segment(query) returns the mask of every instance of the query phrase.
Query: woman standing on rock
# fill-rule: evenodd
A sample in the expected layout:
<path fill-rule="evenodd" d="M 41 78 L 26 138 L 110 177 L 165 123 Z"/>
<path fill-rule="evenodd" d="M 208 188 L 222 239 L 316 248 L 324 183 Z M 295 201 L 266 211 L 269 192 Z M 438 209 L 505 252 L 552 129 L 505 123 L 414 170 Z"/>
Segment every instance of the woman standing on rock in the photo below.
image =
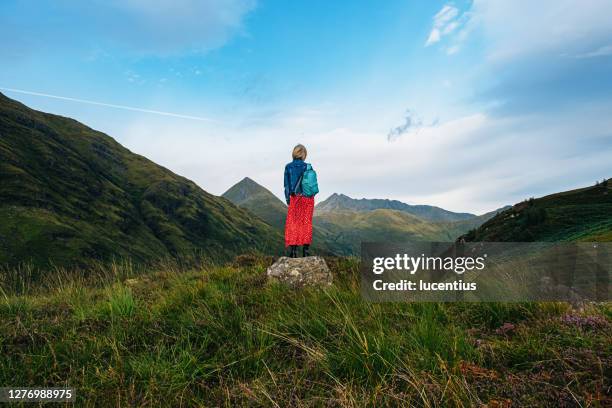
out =
<path fill-rule="evenodd" d="M 305 257 L 309 255 L 309 247 L 312 241 L 312 221 L 314 206 L 314 197 L 318 192 L 318 188 L 316 175 L 311 165 L 305 162 L 307 151 L 303 145 L 299 144 L 294 147 L 292 154 L 293 161 L 286 165 L 284 175 L 284 189 L 286 201 L 288 205 L 288 210 L 285 228 L 285 246 L 290 248 L 290 257 L 297 258 L 297 248 L 300 244 L 303 248 L 302 255 Z"/>

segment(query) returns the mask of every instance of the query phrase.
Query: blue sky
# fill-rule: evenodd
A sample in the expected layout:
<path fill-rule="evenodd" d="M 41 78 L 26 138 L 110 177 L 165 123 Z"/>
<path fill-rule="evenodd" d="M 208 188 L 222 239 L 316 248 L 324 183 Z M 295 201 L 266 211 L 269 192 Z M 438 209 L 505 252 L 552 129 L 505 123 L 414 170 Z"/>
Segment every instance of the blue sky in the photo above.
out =
<path fill-rule="evenodd" d="M 282 196 L 282 171 L 293 145 L 300 141 L 309 147 L 309 158 L 320 175 L 321 199 L 336 191 L 360 198 L 394 198 L 411 203 L 432 204 L 454 210 L 483 212 L 530 197 L 586 185 L 612 175 L 612 27 L 609 23 L 612 5 L 609 1 L 454 1 L 365 1 L 361 2 L 233 0 L 8 1 L 0 3 L 0 91 L 37 109 L 73 117 L 116 138 L 127 147 L 191 179 L 210 192 L 219 194 L 246 175 Z M 136 110 L 121 109 L 100 104 L 127 106 Z"/>

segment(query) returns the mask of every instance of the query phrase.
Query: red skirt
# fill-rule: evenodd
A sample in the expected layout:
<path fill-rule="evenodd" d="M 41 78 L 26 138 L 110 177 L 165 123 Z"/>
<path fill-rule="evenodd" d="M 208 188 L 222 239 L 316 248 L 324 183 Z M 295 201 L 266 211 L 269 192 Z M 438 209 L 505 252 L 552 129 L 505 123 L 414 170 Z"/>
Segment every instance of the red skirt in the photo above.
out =
<path fill-rule="evenodd" d="M 307 197 L 300 195 L 291 195 L 286 219 L 285 230 L 285 246 L 311 244 L 312 240 L 312 221 L 314 206 L 314 197 Z"/>

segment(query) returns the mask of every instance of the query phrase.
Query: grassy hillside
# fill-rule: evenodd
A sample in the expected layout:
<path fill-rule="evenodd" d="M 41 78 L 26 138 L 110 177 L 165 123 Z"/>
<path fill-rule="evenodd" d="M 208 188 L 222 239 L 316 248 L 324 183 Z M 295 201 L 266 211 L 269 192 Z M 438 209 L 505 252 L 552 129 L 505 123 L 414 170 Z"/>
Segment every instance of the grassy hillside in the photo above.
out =
<path fill-rule="evenodd" d="M 492 212 L 458 221 L 450 222 L 432 222 L 399 210 L 381 209 L 366 211 L 332 210 L 320 213 L 315 209 L 314 224 L 322 234 L 332 252 L 341 255 L 356 255 L 360 253 L 361 242 L 402 242 L 414 240 L 423 241 L 453 241 L 458 237 L 470 230 L 477 227 L 495 215 L 498 212 Z"/>
<path fill-rule="evenodd" d="M 0 264 L 30 261 L 42 266 L 50 261 L 56 265 L 79 264 L 116 257 L 128 257 L 141 261 L 185 253 L 200 252 L 206 255 L 222 257 L 250 250 L 277 250 L 281 244 L 280 234 L 258 219 L 224 199 L 209 194 L 190 181 L 126 149 L 110 137 L 71 119 L 35 111 L 0 94 L 0 230 Z"/>
<path fill-rule="evenodd" d="M 331 249 L 337 254 L 350 255 L 359 253 L 361 242 L 399 242 L 413 240 L 452 241 L 455 237 L 449 232 L 448 225 L 444 223 L 433 223 L 402 211 L 383 209 L 368 211 L 344 211 L 338 210 L 320 213 L 315 216 L 314 223 L 323 233 Z"/>
<path fill-rule="evenodd" d="M 591 306 L 579 312 L 562 303 L 522 304 L 469 303 L 427 304 L 389 303 L 379 304 L 364 302 L 360 296 L 358 264 L 355 260 L 329 259 L 335 284 L 328 289 L 295 291 L 281 285 L 266 283 L 265 270 L 268 260 L 244 257 L 234 264 L 180 272 L 167 265 L 144 276 L 134 276 L 128 265 L 100 271 L 89 280 L 58 272 L 42 291 L 35 287 L 18 297 L 0 284 L 0 379 L 0 385 L 55 386 L 66 384 L 76 388 L 77 406 L 232 406 L 361 407 L 384 406 L 413 407 L 610 406 L 611 326 L 612 311 L 608 305 Z M 27 282 L 16 287 L 32 287 Z"/>
<path fill-rule="evenodd" d="M 464 236 L 467 241 L 500 241 L 504 242 L 521 241 L 612 241 L 612 181 L 609 180 L 598 185 L 554 194 L 539 198 L 526 200 L 502 212 L 484 224 Z"/>
<path fill-rule="evenodd" d="M 328 198 L 317 205 L 317 213 L 321 214 L 329 212 L 344 211 L 370 211 L 380 209 L 393 210 L 402 211 L 428 221 L 437 222 L 449 222 L 467 220 L 476 217 L 474 214 L 466 213 L 456 213 L 438 207 L 426 205 L 410 205 L 396 200 L 382 199 L 355 199 L 342 194 L 334 193 Z"/>

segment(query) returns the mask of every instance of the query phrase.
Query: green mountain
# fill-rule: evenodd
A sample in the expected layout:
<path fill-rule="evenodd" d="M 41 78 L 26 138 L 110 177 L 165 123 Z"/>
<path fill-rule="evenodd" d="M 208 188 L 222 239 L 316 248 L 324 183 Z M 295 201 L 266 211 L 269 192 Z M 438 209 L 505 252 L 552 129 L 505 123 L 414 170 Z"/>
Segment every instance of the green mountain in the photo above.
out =
<path fill-rule="evenodd" d="M 314 219 L 314 225 L 322 231 L 328 246 L 335 253 L 345 255 L 354 255 L 360 253 L 361 242 L 399 242 L 415 240 L 422 241 L 453 241 L 457 235 L 452 235 L 447 223 L 435 223 L 418 217 L 403 211 L 387 209 L 376 209 L 371 211 L 361 211 L 339 210 L 325 212 L 321 214 L 317 213 Z"/>
<path fill-rule="evenodd" d="M 247 176 L 221 195 L 236 205 L 249 210 L 270 225 L 280 230 L 284 230 L 287 207 L 280 199 L 267 189 L 248 177 Z"/>
<path fill-rule="evenodd" d="M 145 158 L 129 151 L 110 137 L 72 119 L 35 111 L 0 94 L 0 230 L 0 264 L 13 264 L 28 260 L 40 265 L 50 262 L 57 265 L 84 264 L 93 259 L 106 260 L 112 258 L 129 257 L 139 262 L 166 256 L 197 252 L 216 257 L 223 257 L 250 250 L 261 251 L 278 250 L 283 240 L 278 232 L 246 211 L 237 207 L 227 200 L 207 193 L 190 180 L 177 175 Z"/>
<path fill-rule="evenodd" d="M 594 186 L 558 193 L 535 199 L 530 199 L 517 204 L 499 214 L 462 237 L 467 241 L 513 242 L 524 241 L 612 241 L 612 180 L 607 180 Z"/>
<path fill-rule="evenodd" d="M 456 213 L 438 207 L 426 205 L 410 205 L 396 200 L 380 199 L 355 199 L 342 194 L 334 193 L 328 198 L 317 205 L 317 213 L 320 214 L 336 211 L 370 211 L 379 209 L 396 210 L 405 212 L 426 220 L 434 222 L 449 222 L 465 220 L 477 217 L 473 214 L 467 213 Z"/>

